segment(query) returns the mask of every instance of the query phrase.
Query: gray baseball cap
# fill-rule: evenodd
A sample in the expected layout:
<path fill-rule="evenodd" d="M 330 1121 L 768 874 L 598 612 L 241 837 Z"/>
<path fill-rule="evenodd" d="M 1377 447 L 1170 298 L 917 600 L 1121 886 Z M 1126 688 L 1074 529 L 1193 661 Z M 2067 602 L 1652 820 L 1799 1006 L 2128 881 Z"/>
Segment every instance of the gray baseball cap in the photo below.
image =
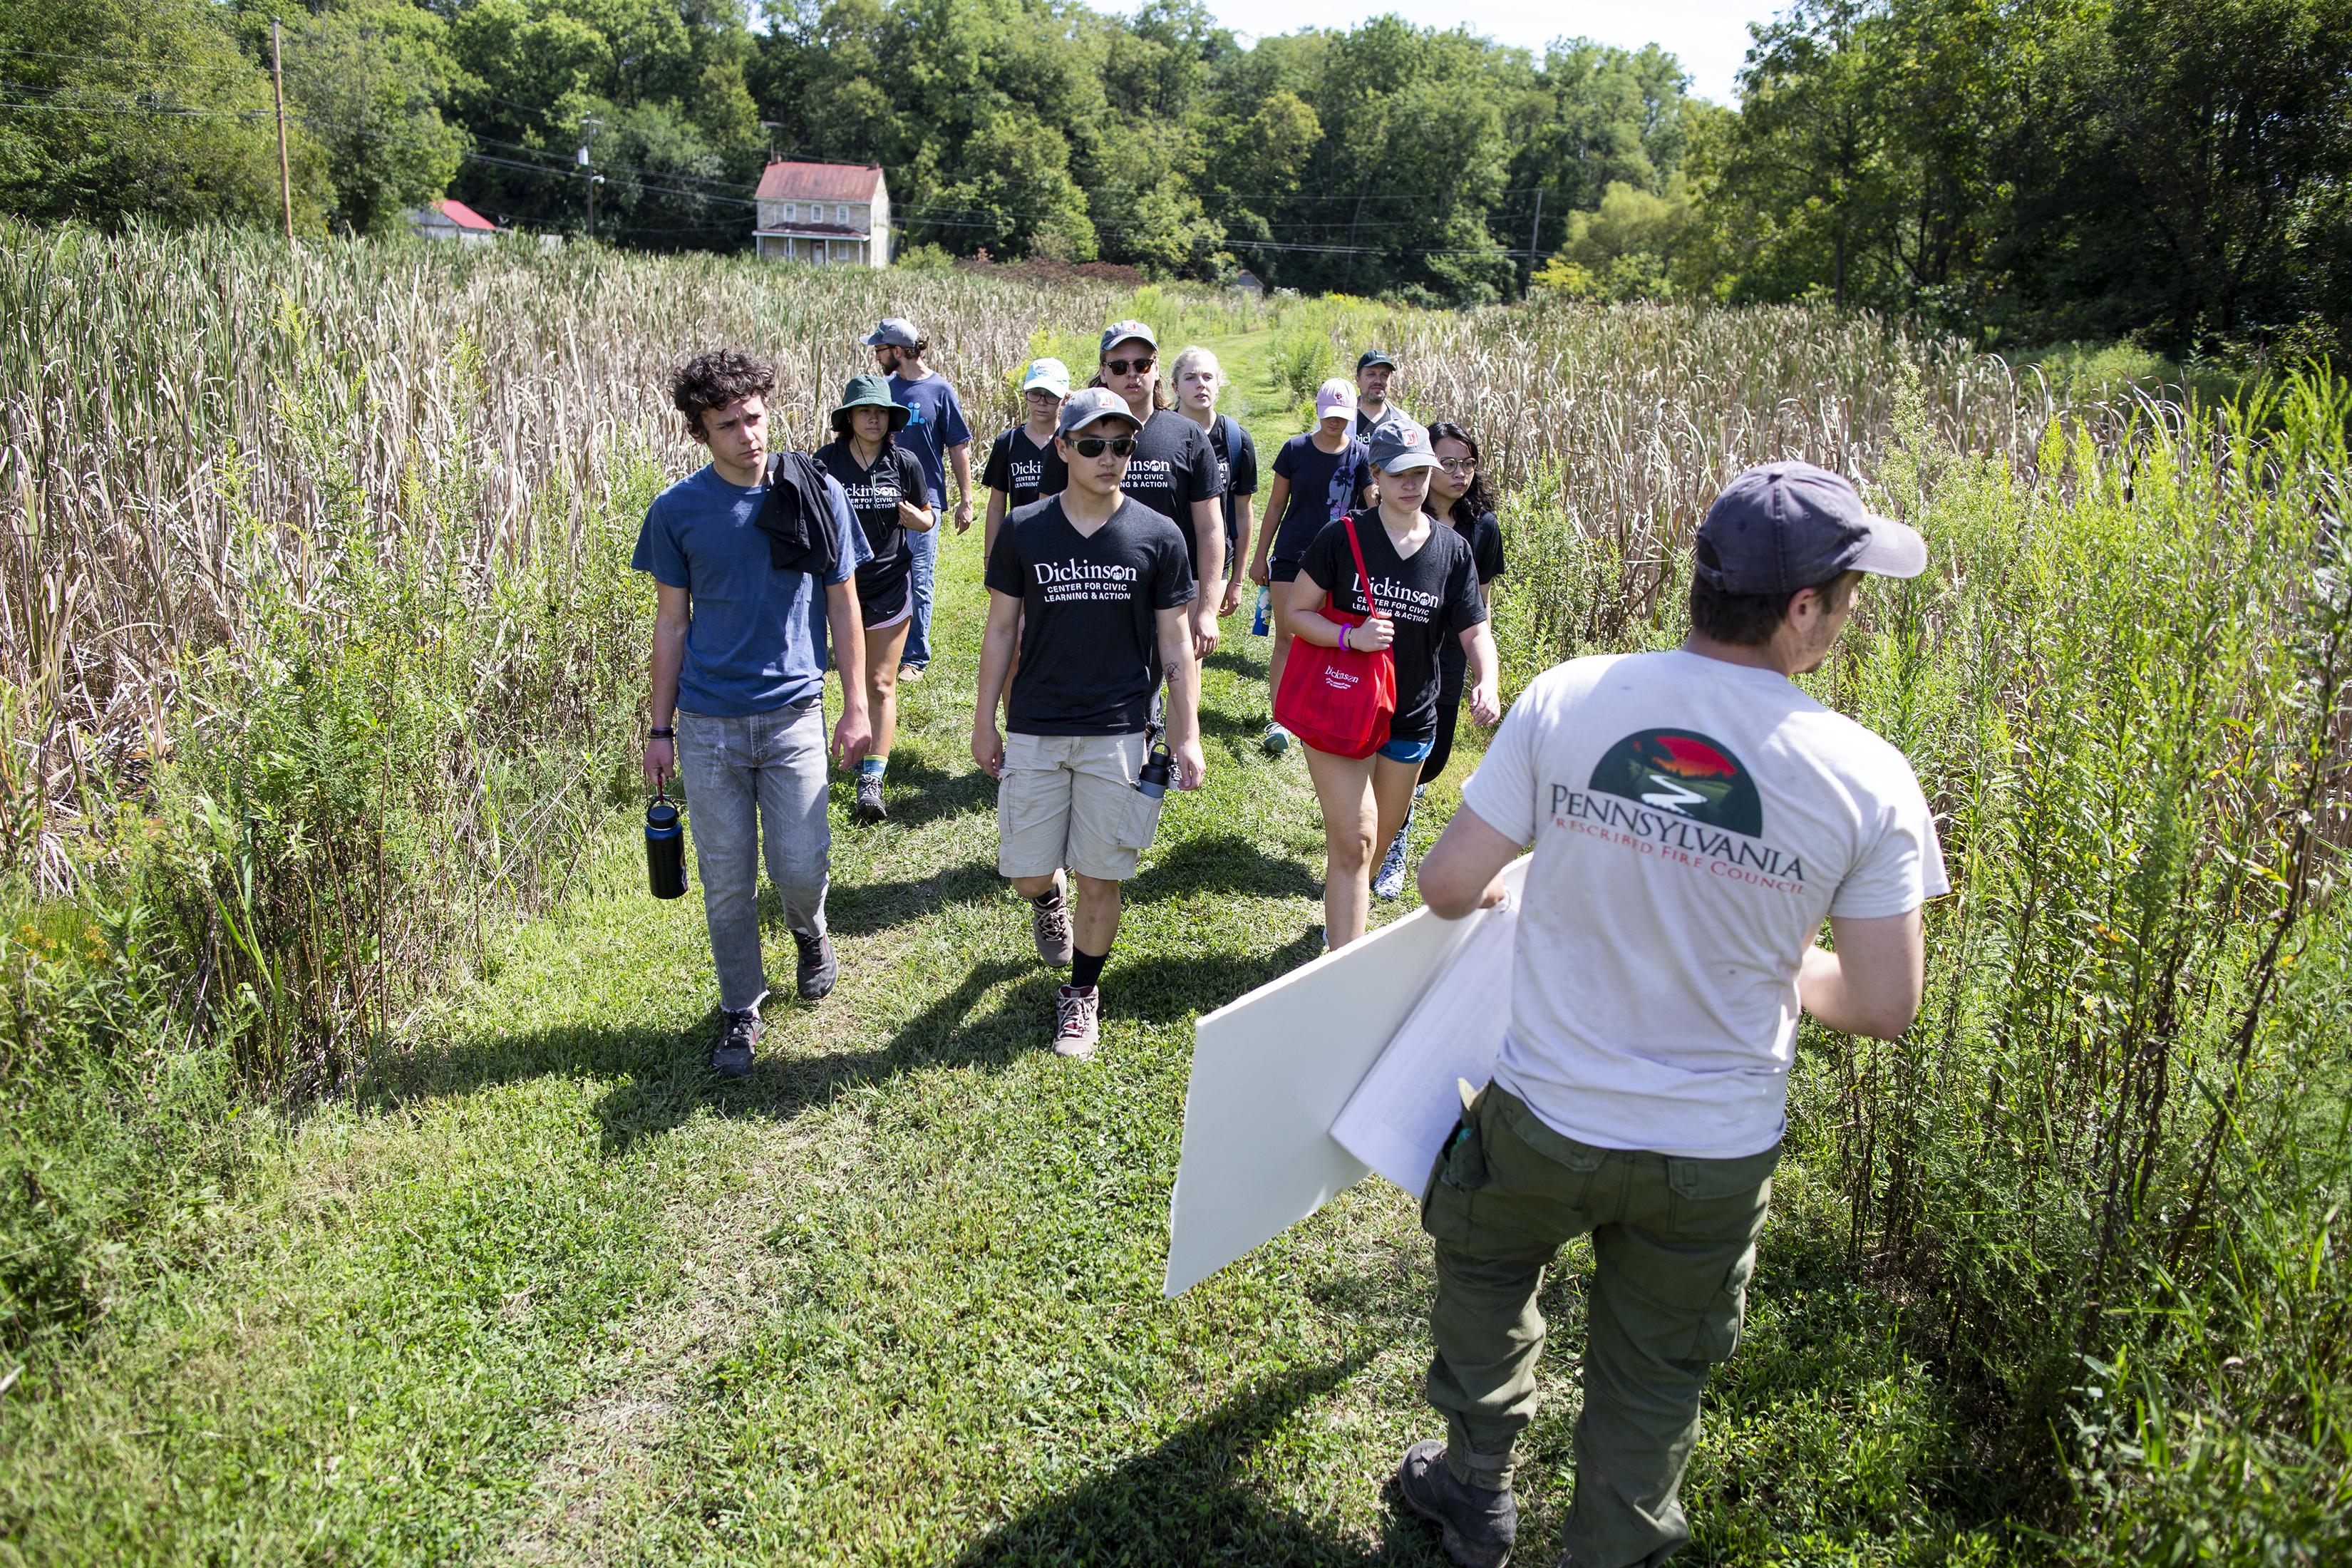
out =
<path fill-rule="evenodd" d="M 887 345 L 908 349 L 916 348 L 919 336 L 913 323 L 906 318 L 883 318 L 876 331 L 860 341 L 866 346 Z"/>
<path fill-rule="evenodd" d="M 1100 419 L 1108 417 L 1124 420 L 1132 427 L 1140 429 L 1141 423 L 1131 411 L 1124 399 L 1108 388 L 1088 386 L 1073 392 L 1062 405 L 1057 422 L 1057 434 L 1066 437 Z"/>
<path fill-rule="evenodd" d="M 1104 330 L 1097 354 L 1107 355 L 1118 342 L 1131 340 L 1141 340 L 1156 351 L 1157 340 L 1150 327 L 1140 321 L 1128 320 L 1112 323 Z"/>
<path fill-rule="evenodd" d="M 1400 473 L 1412 469 L 1434 468 L 1438 465 L 1427 430 L 1418 425 L 1401 418 L 1383 421 L 1372 430 L 1369 443 L 1370 460 L 1376 470 L 1385 473 Z"/>
<path fill-rule="evenodd" d="M 1922 536 L 1906 524 L 1867 512 L 1855 488 L 1840 475 L 1803 461 L 1786 461 L 1749 468 L 1733 479 L 1712 504 L 1697 532 L 1696 574 L 1711 588 L 1735 595 L 1791 594 L 1854 570 L 1897 578 L 1916 577 L 1925 570 L 1928 554 Z"/>

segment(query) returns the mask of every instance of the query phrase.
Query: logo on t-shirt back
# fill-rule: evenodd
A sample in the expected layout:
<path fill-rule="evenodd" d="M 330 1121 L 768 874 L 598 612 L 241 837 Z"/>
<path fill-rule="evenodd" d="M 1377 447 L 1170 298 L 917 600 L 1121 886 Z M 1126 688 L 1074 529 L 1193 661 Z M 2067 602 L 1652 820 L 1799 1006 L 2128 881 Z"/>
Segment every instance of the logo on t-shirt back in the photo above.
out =
<path fill-rule="evenodd" d="M 1593 792 L 1608 794 L 1753 838 L 1763 837 L 1763 816 L 1759 793 L 1747 771 L 1719 742 L 1693 731 L 1651 728 L 1622 738 L 1606 752 L 1595 768 L 1588 787 Z"/>

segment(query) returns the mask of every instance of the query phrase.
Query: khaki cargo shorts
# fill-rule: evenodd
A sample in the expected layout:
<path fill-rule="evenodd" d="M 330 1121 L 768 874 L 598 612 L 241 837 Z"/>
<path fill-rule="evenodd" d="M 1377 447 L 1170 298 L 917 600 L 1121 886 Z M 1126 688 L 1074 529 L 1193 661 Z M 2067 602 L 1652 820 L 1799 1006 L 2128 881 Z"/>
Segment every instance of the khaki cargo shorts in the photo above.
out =
<path fill-rule="evenodd" d="M 998 793 L 999 873 L 1011 878 L 1047 877 L 1061 868 L 1100 880 L 1122 881 L 1135 874 L 1140 853 L 1155 834 L 1164 800 L 1146 795 L 1133 787 L 1146 756 L 1146 736 L 1140 731 L 1127 734 L 1078 736 L 1006 735 Z"/>

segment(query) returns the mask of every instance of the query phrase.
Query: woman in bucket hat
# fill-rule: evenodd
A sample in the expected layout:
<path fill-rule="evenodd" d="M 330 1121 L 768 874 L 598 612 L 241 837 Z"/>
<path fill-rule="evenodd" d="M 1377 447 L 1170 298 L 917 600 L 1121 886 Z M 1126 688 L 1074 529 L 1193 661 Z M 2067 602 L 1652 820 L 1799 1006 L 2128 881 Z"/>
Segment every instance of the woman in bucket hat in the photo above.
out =
<path fill-rule="evenodd" d="M 910 536 L 932 530 L 937 515 L 928 505 L 924 471 L 917 457 L 892 439 L 910 417 L 908 409 L 894 400 L 883 377 L 869 374 L 852 377 L 830 419 L 837 437 L 814 454 L 815 462 L 842 486 L 872 552 L 872 559 L 857 570 L 856 582 L 865 626 L 866 696 L 876 742 L 860 765 L 855 812 L 860 821 L 877 822 L 887 818 L 882 787 L 895 732 L 897 680 L 913 613 Z"/>

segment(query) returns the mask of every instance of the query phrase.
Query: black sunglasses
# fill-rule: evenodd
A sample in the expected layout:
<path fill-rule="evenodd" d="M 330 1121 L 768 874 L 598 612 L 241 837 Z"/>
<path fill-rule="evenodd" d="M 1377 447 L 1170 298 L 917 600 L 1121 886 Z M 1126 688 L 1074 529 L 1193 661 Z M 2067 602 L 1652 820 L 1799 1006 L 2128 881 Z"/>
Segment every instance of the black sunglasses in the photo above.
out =
<path fill-rule="evenodd" d="M 1130 456 L 1136 444 L 1133 436 L 1121 436 L 1117 437 L 1085 437 L 1073 439 L 1071 443 L 1074 450 L 1082 458 L 1096 458 L 1102 455 L 1107 447 L 1116 456 L 1123 458 Z"/>
<path fill-rule="evenodd" d="M 1103 368 L 1111 374 L 1123 375 L 1130 373 L 1146 374 L 1151 371 L 1156 364 L 1156 356 L 1145 356 L 1130 361 L 1115 359 L 1103 362 Z"/>

